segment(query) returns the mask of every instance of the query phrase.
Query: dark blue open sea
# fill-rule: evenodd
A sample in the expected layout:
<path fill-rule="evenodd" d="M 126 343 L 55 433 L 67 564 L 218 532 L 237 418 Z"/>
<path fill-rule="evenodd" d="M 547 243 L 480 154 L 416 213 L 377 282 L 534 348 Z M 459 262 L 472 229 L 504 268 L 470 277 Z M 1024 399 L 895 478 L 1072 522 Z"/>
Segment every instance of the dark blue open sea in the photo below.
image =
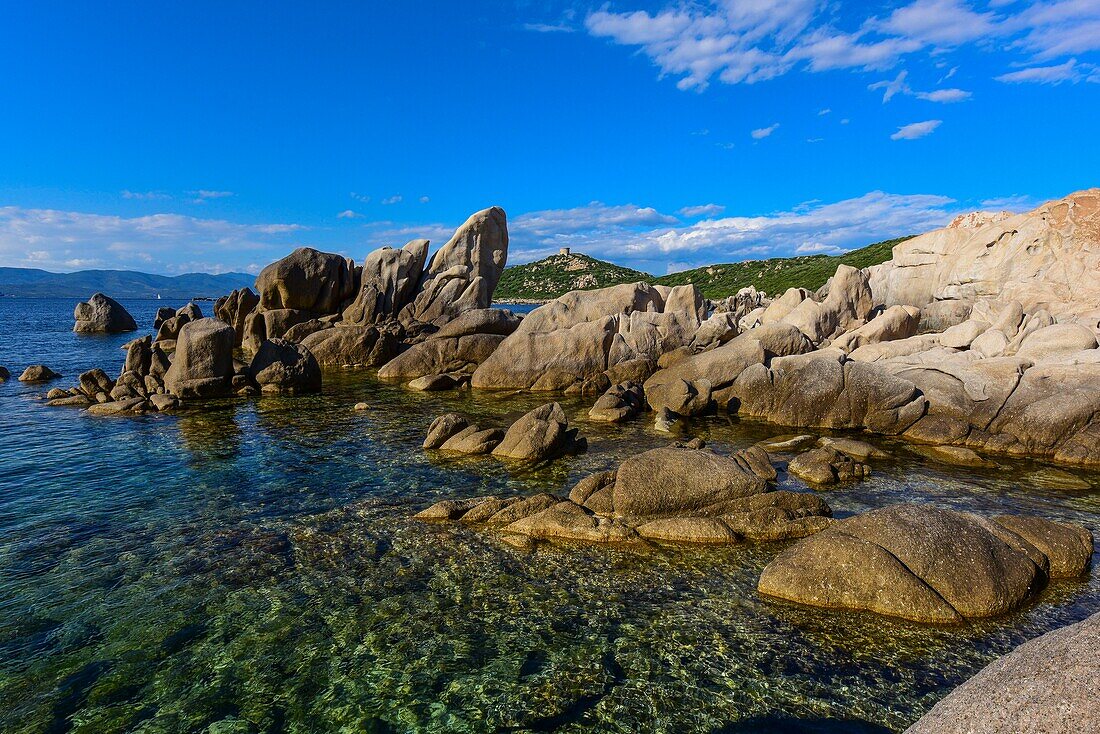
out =
<path fill-rule="evenodd" d="M 42 405 L 43 388 L 14 380 L 28 363 L 47 363 L 72 384 L 79 372 L 98 365 L 117 375 L 128 336 L 89 337 L 71 333 L 73 300 L 0 299 L 0 362 L 14 374 L 0 389 L 0 730 L 6 732 L 480 732 L 484 731 L 731 732 L 900 731 L 962 680 L 1024 640 L 1100 609 L 1100 572 L 1083 581 L 1054 583 L 1026 608 L 1005 618 L 953 628 L 928 627 L 859 614 L 833 613 L 762 599 L 754 589 L 759 572 L 782 544 L 630 551 L 596 547 L 542 546 L 529 552 L 460 526 L 419 525 L 408 516 L 441 498 L 564 492 L 580 477 L 670 439 L 651 430 L 649 417 L 619 428 L 586 422 L 587 399 L 561 402 L 591 444 L 588 454 L 520 472 L 490 459 L 443 462 L 418 448 L 432 417 L 454 409 L 504 423 L 546 399 L 488 393 L 422 394 L 378 382 L 369 373 L 329 372 L 322 395 L 288 399 L 226 400 L 178 415 L 107 418 Z M 1098 526 L 1100 477 L 1077 471 L 1094 489 L 1061 490 L 1047 483 L 1040 465 L 1005 460 L 997 470 L 951 469 L 928 462 L 895 443 L 880 443 L 894 458 L 875 461 L 873 479 L 828 494 L 839 516 L 908 499 L 981 512 L 1024 512 Z M 783 430 L 716 416 L 689 427 L 721 452 L 739 448 Z M 163 301 L 128 301 L 123 303 L 146 328 Z"/>

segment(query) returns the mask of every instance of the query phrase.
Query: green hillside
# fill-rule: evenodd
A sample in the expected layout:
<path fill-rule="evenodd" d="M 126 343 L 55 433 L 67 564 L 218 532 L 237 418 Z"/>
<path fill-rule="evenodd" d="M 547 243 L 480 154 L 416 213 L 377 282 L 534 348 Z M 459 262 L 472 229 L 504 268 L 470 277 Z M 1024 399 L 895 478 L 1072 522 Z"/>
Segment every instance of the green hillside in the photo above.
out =
<path fill-rule="evenodd" d="M 639 281 L 653 282 L 653 276 L 645 273 L 596 259 L 583 254 L 558 254 L 533 263 L 509 267 L 504 270 L 494 293 L 494 298 L 499 301 L 518 300 L 550 300 L 572 290 L 586 290 Z"/>
<path fill-rule="evenodd" d="M 737 263 L 715 265 L 671 274 L 655 279 L 654 283 L 673 286 L 694 283 L 707 298 L 718 299 L 734 294 L 743 287 L 752 286 L 771 295 L 779 295 L 792 286 L 815 290 L 822 286 L 841 264 L 862 268 L 881 263 L 891 258 L 893 246 L 910 238 L 902 237 L 872 244 L 837 256 L 816 255 L 748 261 Z"/>
<path fill-rule="evenodd" d="M 584 290 L 640 281 L 672 286 L 694 283 L 707 298 L 718 299 L 734 294 L 742 288 L 751 285 L 771 295 L 778 295 L 793 286 L 816 290 L 832 276 L 840 263 L 862 268 L 881 263 L 891 258 L 893 246 L 910 238 L 902 237 L 868 245 L 841 255 L 812 255 L 713 265 L 655 278 L 648 274 L 596 259 L 583 254 L 555 255 L 533 263 L 505 268 L 495 292 L 497 301 L 541 301 L 553 299 L 571 290 Z"/>

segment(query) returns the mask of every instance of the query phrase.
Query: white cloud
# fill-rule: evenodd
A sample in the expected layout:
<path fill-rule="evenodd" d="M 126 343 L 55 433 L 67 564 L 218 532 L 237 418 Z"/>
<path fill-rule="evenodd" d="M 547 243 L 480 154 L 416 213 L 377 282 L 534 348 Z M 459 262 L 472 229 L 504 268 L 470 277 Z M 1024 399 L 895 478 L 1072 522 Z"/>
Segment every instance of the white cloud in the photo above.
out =
<path fill-rule="evenodd" d="M 905 81 L 908 71 L 902 70 L 893 81 L 881 81 L 869 85 L 867 89 L 871 90 L 884 89 L 883 102 L 884 104 L 888 102 L 898 93 L 907 93 L 910 91 L 908 86 Z"/>
<path fill-rule="evenodd" d="M 693 136 L 706 136 L 710 134 L 710 130 L 705 128 L 700 130 L 694 131 L 690 134 Z"/>
<path fill-rule="evenodd" d="M 798 246 L 795 250 L 795 254 L 799 255 L 820 254 L 838 254 L 844 252 L 844 248 L 819 242 L 807 242 Z"/>
<path fill-rule="evenodd" d="M 912 123 L 903 126 L 890 136 L 890 140 L 912 140 L 924 137 L 932 133 L 942 124 L 942 120 L 930 120 Z"/>
<path fill-rule="evenodd" d="M 362 203 L 368 203 L 371 201 L 371 197 L 368 195 L 360 194 L 355 192 L 351 192 L 350 195 L 351 198 Z"/>
<path fill-rule="evenodd" d="M 868 90 L 884 89 L 883 104 L 889 102 L 895 95 L 902 94 L 912 96 L 927 101 L 942 103 L 950 103 L 964 101 L 972 96 L 970 92 L 956 88 L 936 90 L 929 92 L 922 92 L 913 90 L 906 81 L 908 71 L 902 70 L 895 79 L 876 82 L 869 85 Z"/>
<path fill-rule="evenodd" d="M 577 31 L 573 27 L 562 24 L 532 23 L 527 23 L 523 25 L 524 30 L 542 33 L 571 33 Z"/>
<path fill-rule="evenodd" d="M 194 197 L 191 202 L 201 204 L 209 200 L 216 199 L 226 198 L 234 196 L 234 192 L 215 190 L 202 189 L 186 192 Z"/>
<path fill-rule="evenodd" d="M 727 150 L 731 150 L 735 148 L 736 144 L 732 142 L 716 142 L 714 146 Z"/>
<path fill-rule="evenodd" d="M 358 213 L 351 209 L 347 209 L 337 214 L 337 218 L 346 219 L 353 219 L 360 218 L 364 215 Z"/>
<path fill-rule="evenodd" d="M 122 190 L 120 193 L 123 198 L 133 200 L 164 200 L 171 199 L 170 195 L 166 193 L 157 191 L 139 192 L 128 190 Z"/>
<path fill-rule="evenodd" d="M 384 205 L 391 205 L 403 202 L 403 196 L 399 194 L 382 199 L 381 202 Z"/>
<path fill-rule="evenodd" d="M 297 224 L 242 224 L 216 219 L 203 219 L 175 214 L 156 214 L 132 217 L 9 206 L 0 208 L 0 263 L 10 266 L 66 270 L 89 267 L 150 270 L 154 272 L 180 273 L 185 262 L 205 262 L 210 268 L 229 253 L 240 258 L 240 263 L 250 260 L 273 260 L 284 255 L 293 245 L 292 238 L 306 229 Z"/>
<path fill-rule="evenodd" d="M 820 116 L 824 116 L 830 113 L 831 113 L 831 109 L 827 108 L 823 108 L 825 109 L 821 109 L 817 114 Z"/>
<path fill-rule="evenodd" d="M 1058 84 L 1065 81 L 1077 82 L 1081 77 L 1076 59 L 1070 59 L 1064 63 L 1059 65 L 1026 68 L 1018 71 L 1007 73 L 994 78 L 998 81 L 1009 83 L 1025 83 Z"/>
<path fill-rule="evenodd" d="M 692 218 L 704 216 L 711 216 L 719 214 L 725 210 L 725 205 L 711 204 L 692 206 L 687 206 L 680 209 L 678 213 L 685 217 Z"/>
<path fill-rule="evenodd" d="M 935 90 L 931 92 L 915 92 L 916 97 L 923 100 L 941 103 L 953 103 L 967 100 L 972 96 L 971 92 L 955 88 Z"/>
<path fill-rule="evenodd" d="M 753 139 L 760 140 L 769 137 L 780 126 L 779 123 L 775 123 L 770 126 L 752 130 L 750 134 Z"/>
<path fill-rule="evenodd" d="M 638 47 L 660 70 L 660 75 L 675 77 L 679 89 L 703 91 L 715 77 L 725 84 L 754 83 L 799 70 L 818 72 L 835 69 L 883 70 L 895 67 L 903 58 L 920 53 L 934 66 L 943 67 L 942 54 L 968 44 L 1007 57 L 1026 55 L 1025 63 L 1100 50 L 1100 3 L 1095 0 L 1051 0 L 1027 3 L 1007 2 L 978 3 L 973 0 L 916 0 L 880 14 L 869 14 L 875 4 L 851 5 L 840 13 L 836 4 L 815 0 L 699 0 L 691 3 L 670 1 L 666 9 L 649 12 L 640 10 L 614 11 L 608 5 L 588 15 L 584 25 L 589 34 L 621 45 Z M 922 99 L 939 102 L 960 101 L 965 98 L 963 90 L 942 90 L 915 94 Z M 941 77 L 941 83 L 955 74 L 956 66 Z"/>
<path fill-rule="evenodd" d="M 1036 208 L 1042 204 L 1043 200 L 1027 195 L 1014 194 L 1009 196 L 992 198 L 986 199 L 981 202 L 981 208 L 988 210 L 1005 210 L 1017 213 L 1029 211 Z"/>
<path fill-rule="evenodd" d="M 420 197 L 419 198 L 419 203 L 425 204 L 430 202 L 430 197 L 429 197 L 425 195 Z"/>
<path fill-rule="evenodd" d="M 672 262 L 678 270 L 712 263 L 795 254 L 799 247 L 849 249 L 891 237 L 918 233 L 946 225 L 959 211 L 951 198 L 932 195 L 898 195 L 875 191 L 860 197 L 829 204 L 813 202 L 779 212 L 757 216 L 708 219 L 688 224 L 676 223 L 676 219 L 647 208 L 596 206 L 523 214 L 510 226 L 510 263 L 540 259 L 562 246 L 650 272 L 664 272 Z M 629 212 L 646 212 L 645 216 L 628 216 Z M 607 216 L 612 212 L 621 212 L 621 216 Z M 559 228 L 560 222 L 568 231 Z"/>
<path fill-rule="evenodd" d="M 817 137 L 815 138 L 809 138 L 805 141 L 808 143 L 816 143 L 823 142 L 825 138 Z"/>
<path fill-rule="evenodd" d="M 993 13 L 979 13 L 974 11 L 965 3 L 958 0 L 917 0 L 909 5 L 894 10 L 887 18 L 870 22 L 875 29 L 891 35 L 919 41 L 925 44 L 937 46 L 955 46 L 993 35 L 998 32 L 999 18 Z"/>

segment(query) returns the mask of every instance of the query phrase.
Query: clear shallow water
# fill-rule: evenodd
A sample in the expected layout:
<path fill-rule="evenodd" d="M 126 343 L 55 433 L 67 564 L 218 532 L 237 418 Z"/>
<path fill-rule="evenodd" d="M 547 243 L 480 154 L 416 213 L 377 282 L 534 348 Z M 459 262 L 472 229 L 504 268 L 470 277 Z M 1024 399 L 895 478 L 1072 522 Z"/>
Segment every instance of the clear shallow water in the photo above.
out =
<path fill-rule="evenodd" d="M 762 600 L 754 590 L 759 572 L 783 545 L 746 545 L 727 549 L 659 548 L 643 552 L 576 546 L 539 546 L 534 552 L 515 550 L 492 534 L 410 522 L 407 516 L 441 498 L 567 491 L 576 479 L 669 439 L 650 430 L 647 419 L 617 429 L 584 421 L 588 401 L 560 401 L 591 442 L 588 454 L 521 471 L 489 459 L 440 461 L 418 449 L 427 425 L 438 413 L 455 409 L 503 424 L 546 398 L 489 394 L 413 394 L 360 373 L 327 373 L 324 394 L 305 398 L 223 401 L 184 415 L 107 419 L 40 404 L 41 385 L 0 384 L 0 702 L 0 729 L 6 732 L 529 731 L 894 731 L 902 729 L 958 683 L 1023 640 L 1100 609 L 1100 575 L 1052 585 L 1024 610 L 1002 619 L 947 630 Z M 1073 472 L 1093 483 L 1093 491 L 1044 489 L 1032 477 L 1040 465 L 1006 461 L 992 472 L 946 468 L 909 453 L 902 444 L 881 443 L 895 458 L 876 461 L 873 479 L 827 495 L 838 516 L 909 499 L 980 512 L 1028 512 L 1096 527 L 1100 512 L 1100 476 Z M 72 301 L 0 299 L 0 363 L 17 375 L 25 365 L 42 361 L 65 375 L 64 386 L 93 365 L 118 373 L 127 336 L 90 337 L 71 334 Z M 783 429 L 713 418 L 690 426 L 720 451 L 734 450 Z M 124 302 L 143 327 L 166 301 Z M 350 409 L 359 400 L 372 405 L 365 413 Z"/>

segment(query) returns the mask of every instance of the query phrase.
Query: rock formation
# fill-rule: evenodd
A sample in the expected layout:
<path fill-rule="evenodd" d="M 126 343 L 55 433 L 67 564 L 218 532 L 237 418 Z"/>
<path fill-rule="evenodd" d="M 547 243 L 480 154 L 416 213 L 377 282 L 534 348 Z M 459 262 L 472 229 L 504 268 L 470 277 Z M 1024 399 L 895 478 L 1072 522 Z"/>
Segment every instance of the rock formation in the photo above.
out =
<path fill-rule="evenodd" d="M 1051 578 L 1080 576 L 1089 566 L 1093 544 L 1092 536 L 1083 528 L 1035 518 L 983 518 L 976 515 L 909 503 L 875 510 L 843 520 L 781 552 L 762 572 L 757 588 L 764 594 L 814 606 L 862 610 L 921 622 L 948 623 L 1003 614 L 1017 608 Z"/>
<path fill-rule="evenodd" d="M 317 361 L 307 347 L 281 339 L 272 339 L 264 342 L 253 358 L 249 368 L 249 375 L 264 394 L 293 395 L 320 392 L 322 384 L 322 373 Z"/>
<path fill-rule="evenodd" d="M 756 447 L 727 458 L 701 448 L 658 448 L 625 460 L 616 471 L 596 473 L 580 481 L 570 492 L 568 500 L 544 493 L 523 500 L 490 498 L 441 502 L 416 515 L 416 519 L 452 521 L 500 529 L 503 533 L 537 539 L 554 539 L 606 543 L 636 543 L 648 541 L 726 544 L 748 539 L 775 540 L 809 535 L 829 525 L 831 512 L 826 502 L 811 494 L 769 490 L 769 483 L 776 475 L 766 452 Z"/>
<path fill-rule="evenodd" d="M 1056 732 L 1100 731 L 1100 708 L 1096 704 L 1095 693 L 1100 682 L 1100 614 L 1096 613 L 1081 622 L 1054 630 L 1027 642 L 990 664 L 939 702 L 908 730 L 905 734 L 955 734 L 959 732 L 981 732 L 985 734 L 1044 734 Z"/>
<path fill-rule="evenodd" d="M 235 334 L 233 328 L 216 319 L 207 318 L 187 323 L 180 331 L 173 360 L 163 380 L 168 392 L 179 398 L 205 398 L 230 394 L 234 374 L 233 353 Z"/>
<path fill-rule="evenodd" d="M 40 382 L 44 382 L 59 378 L 62 376 L 45 365 L 32 365 L 27 367 L 17 380 L 30 383 Z"/>
<path fill-rule="evenodd" d="M 505 212 L 497 206 L 474 214 L 459 228 L 448 242 L 435 253 L 420 279 L 415 297 L 400 311 L 399 318 L 403 324 L 417 322 L 442 325 L 464 311 L 487 308 L 491 305 L 493 292 L 507 261 L 508 236 Z"/>
<path fill-rule="evenodd" d="M 79 303 L 74 310 L 75 323 L 72 331 L 78 333 L 119 333 L 137 330 L 137 324 L 127 310 L 119 303 L 101 293 L 96 293 L 86 302 Z"/>
<path fill-rule="evenodd" d="M 449 373 L 463 373 L 470 374 L 491 355 L 504 339 L 518 328 L 521 319 L 509 311 L 495 308 L 467 310 L 437 332 L 398 355 L 379 370 L 378 376 L 383 379 L 413 380 L 418 378 Z"/>
<path fill-rule="evenodd" d="M 598 393 L 622 379 L 616 370 L 629 369 L 630 365 L 651 365 L 662 354 L 689 343 L 703 316 L 702 298 L 693 285 L 670 288 L 636 283 L 589 291 L 572 291 L 528 314 L 520 324 L 474 372 L 471 384 L 476 388 L 557 391 L 580 387 L 586 382 L 603 379 Z"/>
<path fill-rule="evenodd" d="M 496 458 L 533 462 L 551 459 L 565 454 L 580 453 L 586 450 L 587 444 L 575 428 L 570 428 L 566 415 L 558 403 L 548 403 L 529 412 L 514 422 L 506 432 L 499 429 L 482 427 L 457 414 L 450 413 L 437 417 L 430 426 L 423 447 L 450 453 L 475 455 L 491 453 Z"/>
<path fill-rule="evenodd" d="M 908 240 L 894 247 L 892 260 L 869 269 L 870 283 L 877 304 L 918 306 L 924 310 L 929 323 L 951 322 L 953 314 L 966 313 L 973 304 L 981 300 L 1018 301 L 1028 310 L 1043 309 L 1054 315 L 1082 315 L 1100 306 L 1100 189 L 1088 189 L 1048 203 L 1025 214 L 1002 216 L 974 216 L 957 220 L 947 227 Z"/>

